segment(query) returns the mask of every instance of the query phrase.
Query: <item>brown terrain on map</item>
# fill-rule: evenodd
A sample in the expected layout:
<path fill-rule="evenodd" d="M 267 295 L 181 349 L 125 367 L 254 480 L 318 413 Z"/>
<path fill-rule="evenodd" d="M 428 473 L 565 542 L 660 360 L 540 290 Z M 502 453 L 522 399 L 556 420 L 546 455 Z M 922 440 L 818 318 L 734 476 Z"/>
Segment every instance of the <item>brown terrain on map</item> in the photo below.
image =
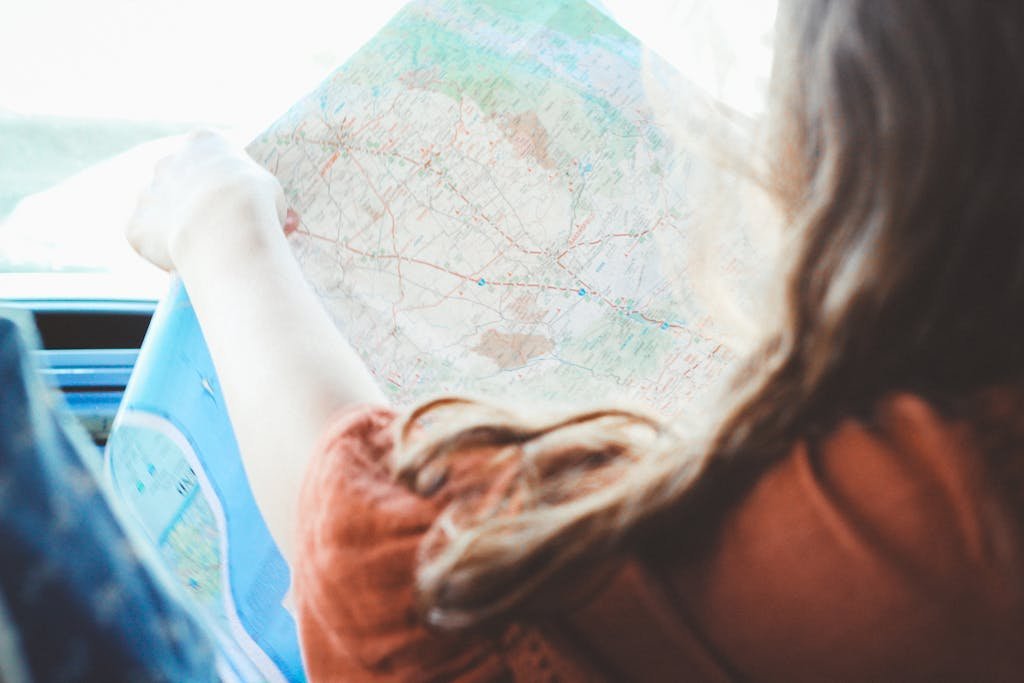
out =
<path fill-rule="evenodd" d="M 554 343 L 550 338 L 540 335 L 504 333 L 493 330 L 485 330 L 477 346 L 470 349 L 476 353 L 492 359 L 503 370 L 521 367 L 530 359 L 549 353 L 554 347 Z"/>
<path fill-rule="evenodd" d="M 555 163 L 549 155 L 550 138 L 547 130 L 535 112 L 526 111 L 502 118 L 502 130 L 510 141 L 518 157 L 533 156 L 542 168 L 549 170 L 555 168 Z"/>

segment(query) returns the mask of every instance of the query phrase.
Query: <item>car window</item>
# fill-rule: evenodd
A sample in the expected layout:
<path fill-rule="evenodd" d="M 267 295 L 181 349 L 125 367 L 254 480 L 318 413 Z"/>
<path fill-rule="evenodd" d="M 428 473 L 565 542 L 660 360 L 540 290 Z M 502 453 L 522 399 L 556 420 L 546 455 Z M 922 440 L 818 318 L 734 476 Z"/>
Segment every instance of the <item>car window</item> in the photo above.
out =
<path fill-rule="evenodd" d="M 215 126 L 243 140 L 268 124 L 378 30 L 402 5 L 401 0 L 380 0 L 354 8 L 350 3 L 296 0 L 286 5 L 257 5 L 241 0 L 151 0 L 92 0 L 86 4 L 63 0 L 34 0 L 5 6 L 0 40 L 0 296 L 37 291 L 53 294 L 54 281 L 70 295 L 87 274 L 108 294 L 130 298 L 158 294 L 163 280 L 126 248 L 120 231 L 155 162 L 175 147 L 174 137 L 196 126 Z"/>
<path fill-rule="evenodd" d="M 96 0 L 80 4 L 69 0 L 35 0 L 6 6 L 0 34 L 0 296 L 25 283 L 38 282 L 42 274 L 104 275 L 128 298 L 159 293 L 163 277 L 138 260 L 125 245 L 120 233 L 138 190 L 146 185 L 152 164 L 175 147 L 175 137 L 199 125 L 220 127 L 242 143 L 266 126 L 374 34 L 404 4 L 403 0 L 381 0 L 357 5 L 319 0 L 294 0 L 286 5 L 255 5 L 245 0 Z M 768 33 L 776 4 L 769 0 L 593 0 L 597 4 L 704 87 L 740 110 L 757 112 L 769 62 Z M 721 66 L 739 65 L 727 74 Z"/>

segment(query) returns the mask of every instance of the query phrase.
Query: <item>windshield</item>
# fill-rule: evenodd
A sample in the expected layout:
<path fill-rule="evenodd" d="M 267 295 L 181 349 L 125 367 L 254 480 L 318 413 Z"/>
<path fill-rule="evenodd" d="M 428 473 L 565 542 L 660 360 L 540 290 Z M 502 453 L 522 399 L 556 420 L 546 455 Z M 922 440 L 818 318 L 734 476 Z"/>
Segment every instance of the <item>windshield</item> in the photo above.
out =
<path fill-rule="evenodd" d="M 106 280 L 113 296 L 132 298 L 160 295 L 164 277 L 140 261 L 123 242 L 122 230 L 139 190 L 147 184 L 153 163 L 176 147 L 174 137 L 198 126 L 215 126 L 243 141 L 269 123 L 377 31 L 402 4 L 401 0 L 379 0 L 354 8 L 348 3 L 295 0 L 285 8 L 236 0 L 156 0 L 142 4 L 133 0 L 93 0 L 85 4 L 58 0 L 35 0 L 6 6 L 0 28 L 0 130 L 0 273 L 35 291 L 43 279 L 25 274 L 98 275 L 88 281 Z M 0 296 L 11 294 L 0 282 Z"/>
<path fill-rule="evenodd" d="M 41 274 L 105 276 L 118 298 L 158 297 L 164 286 L 164 276 L 139 260 L 125 244 L 121 232 L 138 193 L 148 181 L 154 162 L 174 149 L 177 136 L 199 125 L 219 127 L 243 145 L 370 38 L 404 4 L 403 0 L 378 0 L 357 5 L 319 0 L 293 0 L 287 7 L 253 4 L 247 0 L 93 0 L 85 4 L 58 0 L 36 0 L 8 6 L 0 30 L 0 139 L 0 296 L 11 296 L 5 282 L 38 282 Z M 764 0 L 652 0 L 643 4 L 621 0 L 594 2 L 695 79 L 742 109 L 756 112 L 756 93 L 767 72 L 768 35 L 775 4 Z M 742 57 L 757 63 L 738 84 L 722 79 L 721 64 L 710 65 L 722 52 L 700 53 L 694 40 L 680 40 L 676 27 L 699 23 L 705 36 L 710 25 L 722 32 L 710 44 L 738 46 Z"/>

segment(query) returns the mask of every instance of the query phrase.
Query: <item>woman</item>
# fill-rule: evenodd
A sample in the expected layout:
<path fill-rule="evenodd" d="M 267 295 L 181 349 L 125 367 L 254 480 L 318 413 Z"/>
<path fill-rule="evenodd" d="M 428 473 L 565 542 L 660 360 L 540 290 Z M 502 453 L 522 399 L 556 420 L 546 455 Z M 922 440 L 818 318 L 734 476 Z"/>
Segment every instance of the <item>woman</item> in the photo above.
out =
<path fill-rule="evenodd" d="M 956 0 L 783 0 L 780 12 L 764 185 L 784 219 L 783 312 L 747 361 L 709 439 L 683 434 L 654 417 L 614 409 L 554 419 L 525 418 L 511 408 L 442 399 L 397 419 L 305 286 L 280 232 L 297 220 L 284 214 L 276 181 L 215 137 L 200 136 L 161 169 L 128 231 L 143 255 L 184 277 L 217 364 L 254 489 L 272 529 L 293 559 L 303 645 L 311 677 L 320 680 L 602 680 L 1010 680 L 1024 667 L 1024 552 L 1020 415 L 1024 400 L 1024 5 Z M 299 477 L 309 468 L 299 505 Z"/>

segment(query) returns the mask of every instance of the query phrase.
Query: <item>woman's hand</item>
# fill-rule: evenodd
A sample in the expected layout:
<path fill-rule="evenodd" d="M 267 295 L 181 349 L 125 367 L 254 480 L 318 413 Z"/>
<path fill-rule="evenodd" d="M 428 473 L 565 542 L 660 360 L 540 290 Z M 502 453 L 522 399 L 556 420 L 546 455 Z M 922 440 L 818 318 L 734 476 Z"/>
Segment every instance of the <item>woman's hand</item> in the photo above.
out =
<path fill-rule="evenodd" d="M 198 252 L 246 252 L 253 245 L 265 239 L 268 231 L 294 230 L 298 221 L 297 214 L 286 209 L 283 191 L 277 179 L 219 134 L 208 131 L 198 131 L 189 135 L 183 147 L 175 154 L 157 163 L 151 185 L 142 194 L 126 229 L 126 236 L 134 248 L 146 259 L 165 270 L 177 270 L 181 262 Z"/>

